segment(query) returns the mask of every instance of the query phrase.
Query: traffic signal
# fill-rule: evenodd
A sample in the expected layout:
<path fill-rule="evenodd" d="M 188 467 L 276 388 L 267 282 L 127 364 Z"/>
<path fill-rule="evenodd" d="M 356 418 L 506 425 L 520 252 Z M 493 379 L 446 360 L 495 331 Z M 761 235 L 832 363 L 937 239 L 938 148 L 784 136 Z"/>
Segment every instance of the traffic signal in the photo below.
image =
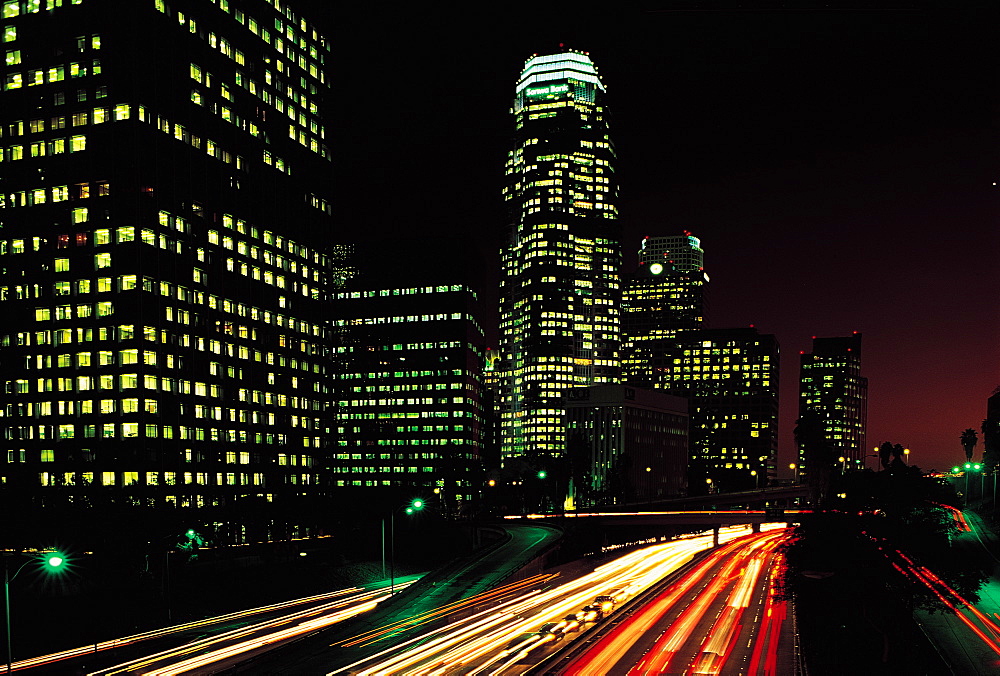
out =
<path fill-rule="evenodd" d="M 418 498 L 411 501 L 410 505 L 406 509 L 406 514 L 412 514 L 423 509 L 425 505 L 424 501 Z"/>
<path fill-rule="evenodd" d="M 547 478 L 547 472 L 544 470 L 540 470 L 537 474 L 538 479 L 543 479 Z"/>

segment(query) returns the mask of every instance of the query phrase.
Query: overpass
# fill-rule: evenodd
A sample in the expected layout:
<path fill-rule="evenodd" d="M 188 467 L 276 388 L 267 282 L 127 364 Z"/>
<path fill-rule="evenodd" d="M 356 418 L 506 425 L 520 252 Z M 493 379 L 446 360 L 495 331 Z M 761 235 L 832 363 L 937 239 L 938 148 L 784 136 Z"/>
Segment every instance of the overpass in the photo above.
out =
<path fill-rule="evenodd" d="M 693 507 L 697 507 L 714 509 L 723 505 L 736 505 L 766 507 L 792 507 L 809 498 L 809 488 L 800 484 L 790 486 L 776 486 L 753 490 L 665 499 L 638 503 L 631 503 L 625 506 L 632 509 L 646 510 Z"/>
<path fill-rule="evenodd" d="M 718 544 L 719 527 L 752 524 L 754 532 L 759 532 L 759 526 L 763 523 L 796 521 L 800 514 L 811 513 L 811 510 L 770 508 L 765 510 L 636 511 L 628 512 L 570 512 L 551 514 L 511 515 L 502 517 L 509 522 L 543 520 L 556 526 L 562 527 L 571 520 L 585 520 L 589 524 L 607 526 L 700 526 L 707 530 L 712 528 L 714 540 Z"/>

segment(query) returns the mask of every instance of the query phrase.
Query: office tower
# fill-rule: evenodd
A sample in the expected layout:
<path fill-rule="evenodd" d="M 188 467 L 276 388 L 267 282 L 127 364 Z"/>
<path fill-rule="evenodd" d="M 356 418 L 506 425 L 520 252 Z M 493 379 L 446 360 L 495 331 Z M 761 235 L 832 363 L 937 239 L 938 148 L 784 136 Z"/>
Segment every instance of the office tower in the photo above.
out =
<path fill-rule="evenodd" d="M 582 388 L 571 388 L 566 391 L 568 427 L 567 453 L 573 468 L 574 502 L 566 508 L 631 503 L 681 496 L 686 492 L 688 455 L 688 403 L 685 399 L 658 391 L 618 385 L 602 385 Z"/>
<path fill-rule="evenodd" d="M 622 303 L 622 361 L 623 379 L 632 386 L 662 388 L 668 385 L 669 356 L 678 333 L 704 328 L 706 311 L 705 294 L 708 278 L 704 270 L 704 253 L 699 239 L 685 231 L 682 235 L 644 238 L 641 243 L 637 270 L 625 278 Z"/>
<path fill-rule="evenodd" d="M 322 118 L 329 100 L 328 41 L 280 0 L 148 0 L 25 0 L 2 2 L 2 29 L 6 56 L 0 112 L 0 221 L 0 294 L 6 311 L 0 349 L 5 385 L 0 401 L 3 448 L 0 458 L 3 494 L 18 505 L 108 504 L 150 507 L 234 507 L 244 498 L 259 504 L 314 493 L 326 446 L 323 424 L 329 354 L 325 304 L 331 285 L 331 263 L 326 251 L 336 232 L 329 202 L 329 160 Z"/>
<path fill-rule="evenodd" d="M 609 135 L 604 99 L 605 88 L 588 54 L 566 50 L 558 54 L 530 56 L 516 85 L 513 110 L 516 132 L 506 166 L 507 182 L 503 192 L 509 215 L 502 252 L 500 319 L 501 348 L 505 365 L 502 416 L 503 456 L 507 458 L 524 455 L 558 455 L 565 451 L 565 410 L 561 400 L 565 388 L 618 382 L 620 377 L 619 274 L 621 260 L 616 201 L 615 154 Z"/>
<path fill-rule="evenodd" d="M 799 413 L 800 418 L 810 411 L 818 415 L 823 429 L 827 455 L 841 467 L 863 468 L 867 447 L 865 441 L 867 413 L 867 379 L 861 376 L 862 336 L 856 332 L 849 336 L 839 337 L 813 338 L 812 353 L 800 353 L 800 380 Z M 800 447 L 799 452 L 800 474 L 807 476 L 810 470 L 808 453 Z M 838 462 L 840 457 L 846 458 L 843 463 Z"/>
<path fill-rule="evenodd" d="M 378 488 L 391 495 L 399 488 L 422 489 L 423 496 L 437 495 L 446 511 L 458 514 L 480 491 L 482 475 L 481 459 L 486 432 L 481 394 L 485 346 L 476 285 L 444 244 L 424 242 L 383 242 L 358 253 L 360 274 L 332 298 L 331 309 L 338 357 L 334 377 L 336 445 L 330 461 L 330 478 L 334 488 Z"/>
<path fill-rule="evenodd" d="M 1000 387 L 996 387 L 987 399 L 986 416 L 982 422 L 981 427 L 983 442 L 983 462 L 989 469 L 995 469 L 1000 462 L 1000 413 Z"/>
<path fill-rule="evenodd" d="M 777 446 L 779 363 L 779 348 L 775 336 L 759 334 L 755 328 L 715 329 L 687 332 L 678 335 L 670 358 L 671 364 L 668 374 L 668 389 L 673 394 L 689 397 L 691 449 L 689 491 L 696 493 L 709 489 L 727 491 L 765 486 L 768 478 L 775 478 Z"/>

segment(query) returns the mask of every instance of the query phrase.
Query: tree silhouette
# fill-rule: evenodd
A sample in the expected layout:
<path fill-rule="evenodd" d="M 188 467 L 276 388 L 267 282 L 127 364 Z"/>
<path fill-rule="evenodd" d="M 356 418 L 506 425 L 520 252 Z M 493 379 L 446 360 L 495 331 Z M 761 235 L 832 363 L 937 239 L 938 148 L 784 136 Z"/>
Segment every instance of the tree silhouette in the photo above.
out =
<path fill-rule="evenodd" d="M 962 445 L 965 451 L 967 461 L 971 461 L 973 457 L 974 449 L 978 441 L 978 437 L 974 428 L 967 428 L 962 433 L 960 439 Z"/>
<path fill-rule="evenodd" d="M 890 459 L 893 453 L 893 446 L 889 441 L 881 443 L 878 453 L 882 468 L 888 469 L 890 465 Z"/>

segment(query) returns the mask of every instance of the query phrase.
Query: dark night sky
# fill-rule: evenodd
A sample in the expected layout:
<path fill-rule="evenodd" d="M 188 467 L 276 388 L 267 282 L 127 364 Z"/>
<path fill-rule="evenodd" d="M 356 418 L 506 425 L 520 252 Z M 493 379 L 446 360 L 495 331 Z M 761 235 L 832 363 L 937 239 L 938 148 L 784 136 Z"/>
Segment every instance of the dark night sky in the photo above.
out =
<path fill-rule="evenodd" d="M 344 240 L 427 233 L 466 239 L 497 270 L 499 234 L 504 219 L 499 190 L 513 126 L 508 112 L 517 75 L 527 55 L 569 47 L 589 51 L 607 85 L 618 164 L 627 264 L 641 236 L 691 231 L 701 237 L 712 282 L 710 327 L 754 326 L 777 335 L 782 347 L 781 466 L 792 459 L 799 351 L 810 349 L 810 337 L 864 333 L 864 372 L 870 380 L 869 447 L 888 439 L 912 448 L 914 463 L 941 468 L 962 457 L 958 434 L 985 417 L 985 399 L 1000 382 L 998 371 L 997 235 L 998 157 L 997 9 L 984 3 L 982 9 L 912 9 L 898 2 L 879 9 L 733 9 L 737 4 L 679 2 L 660 10 L 585 11 L 582 3 L 548 3 L 528 14 L 515 14 L 516 5 L 479 5 L 476 14 L 448 14 L 425 3 L 397 10 L 344 9 L 325 0 L 299 0 L 295 7 L 318 22 L 333 40 L 334 104 L 327 109 L 337 165 L 334 192 Z"/>

